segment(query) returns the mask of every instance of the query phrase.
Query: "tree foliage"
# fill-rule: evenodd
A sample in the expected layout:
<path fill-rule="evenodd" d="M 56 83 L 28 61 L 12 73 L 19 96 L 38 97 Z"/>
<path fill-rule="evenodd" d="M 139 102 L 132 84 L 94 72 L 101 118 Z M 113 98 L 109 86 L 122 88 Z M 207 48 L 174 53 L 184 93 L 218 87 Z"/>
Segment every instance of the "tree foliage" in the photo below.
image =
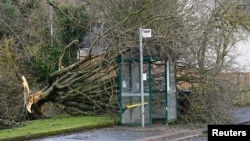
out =
<path fill-rule="evenodd" d="M 54 37 L 59 40 L 60 40 L 60 45 L 65 46 L 74 40 L 78 40 L 80 41 L 85 36 L 87 28 L 89 25 L 89 16 L 87 12 L 85 7 L 80 5 L 81 6 L 76 6 L 68 4 L 60 4 L 55 9 L 56 13 L 56 17 L 54 21 L 55 29 L 57 29 L 58 30 L 55 35 Z M 65 55 L 64 61 L 64 65 L 69 65 L 75 62 L 77 54 L 77 50 L 79 50 L 78 46 L 74 46 L 76 47 L 69 48 L 67 54 L 69 55 Z"/>
<path fill-rule="evenodd" d="M 31 56 L 31 65 L 34 73 L 37 77 L 37 80 L 40 82 L 45 80 L 47 75 L 53 72 L 58 69 L 58 59 L 60 55 L 63 51 L 65 46 L 73 40 L 81 40 L 86 32 L 86 26 L 88 25 L 89 19 L 88 14 L 83 6 L 76 6 L 69 4 L 58 4 L 58 8 L 57 6 L 52 12 L 49 5 L 41 5 L 40 8 L 35 10 L 32 19 L 34 22 L 32 24 L 38 24 L 46 22 L 46 26 L 42 25 L 38 28 L 33 29 L 34 38 L 42 38 L 37 41 L 42 40 L 40 41 L 44 43 L 37 45 L 31 44 L 29 45 L 34 46 L 28 50 L 31 51 L 32 58 Z M 74 47 L 69 48 L 66 53 L 65 57 L 62 64 L 64 66 L 68 66 L 76 61 L 77 51 L 79 49 L 78 45 L 74 45 Z M 46 13 L 42 10 L 45 8 L 51 12 Z M 36 19 L 40 17 L 45 17 L 41 19 Z M 47 37 L 50 33 L 50 38 Z M 36 48 L 34 51 L 34 47 Z"/>
<path fill-rule="evenodd" d="M 87 28 L 89 24 L 89 17 L 85 7 L 83 6 L 76 6 L 68 4 L 61 4 L 54 10 L 56 10 L 54 24 L 57 29 L 58 27 L 58 31 L 55 36 L 60 40 L 62 41 L 62 43 L 66 45 L 67 44 L 74 40 L 82 40 L 82 39 L 86 33 Z"/>
<path fill-rule="evenodd" d="M 1 16 L 0 23 L 0 37 L 1 37 L 7 34 L 15 32 L 14 31 L 16 27 L 17 29 L 17 22 L 16 22 L 19 17 L 20 13 L 19 9 L 15 6 L 11 0 L 2 0 L 0 3 L 0 18 Z"/>
<path fill-rule="evenodd" d="M 180 83 L 184 81 L 194 85 L 189 88 L 193 91 L 190 100 L 190 108 L 187 115 L 183 116 L 183 119 L 190 122 L 198 121 L 207 122 L 226 122 L 231 118 L 228 118 L 233 106 L 233 101 L 240 93 L 239 89 L 233 80 L 230 80 L 220 73 L 225 72 L 235 71 L 234 65 L 237 55 L 235 51 L 237 42 L 241 40 L 245 40 L 249 26 L 249 21 L 248 23 L 249 16 L 246 14 L 249 9 L 238 9 L 239 3 L 236 1 L 229 2 L 223 1 L 214 1 L 219 3 L 212 4 L 207 2 L 199 2 L 195 1 L 192 5 L 192 9 L 188 8 L 188 12 L 192 13 L 187 16 L 184 20 L 189 30 L 189 44 L 185 51 L 186 55 L 184 55 L 179 64 L 180 68 L 177 70 L 180 72 L 190 72 L 185 74 L 178 78 Z M 235 70 L 239 72 L 239 69 Z M 226 116 L 221 116 L 222 114 Z"/>

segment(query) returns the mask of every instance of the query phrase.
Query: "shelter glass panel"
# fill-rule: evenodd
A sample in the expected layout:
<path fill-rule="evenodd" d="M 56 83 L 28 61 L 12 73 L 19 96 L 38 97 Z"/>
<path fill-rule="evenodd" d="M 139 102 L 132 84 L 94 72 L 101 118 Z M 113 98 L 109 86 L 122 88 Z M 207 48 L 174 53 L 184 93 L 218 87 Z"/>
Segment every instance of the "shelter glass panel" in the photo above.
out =
<path fill-rule="evenodd" d="M 152 118 L 159 119 L 165 119 L 166 117 L 166 98 L 165 81 L 165 61 L 157 61 L 151 64 L 151 73 L 152 97 Z"/>
<path fill-rule="evenodd" d="M 168 71 L 169 69 L 168 74 L 169 78 L 168 91 L 168 121 L 173 121 L 177 119 L 177 101 L 176 97 L 177 99 L 176 92 L 176 80 L 175 65 L 174 63 L 169 61 L 168 66 Z"/>
<path fill-rule="evenodd" d="M 121 124 L 141 124 L 142 122 L 142 113 L 141 108 L 142 104 L 141 99 L 141 91 L 140 93 L 141 88 L 140 83 L 140 70 L 139 63 L 137 62 L 122 62 L 121 65 L 121 83 L 122 87 L 121 96 L 121 113 L 122 111 L 121 118 Z M 145 88 L 147 89 L 144 89 L 144 120 L 145 124 L 149 124 L 151 122 L 150 117 L 149 110 L 150 112 L 149 99 L 149 92 L 145 91 L 149 88 Z M 144 71 L 146 75 L 148 71 L 148 64 L 144 64 Z M 146 79 L 144 82 L 144 86 L 148 87 L 148 82 Z"/>

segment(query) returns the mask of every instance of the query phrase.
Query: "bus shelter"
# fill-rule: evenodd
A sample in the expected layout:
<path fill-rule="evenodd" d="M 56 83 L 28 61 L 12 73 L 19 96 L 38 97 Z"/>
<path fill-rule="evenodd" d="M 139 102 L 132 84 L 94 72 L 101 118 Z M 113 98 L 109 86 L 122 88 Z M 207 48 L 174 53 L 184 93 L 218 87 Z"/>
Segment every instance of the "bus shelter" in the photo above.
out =
<path fill-rule="evenodd" d="M 144 121 L 145 125 L 151 125 L 153 121 L 158 120 L 163 120 L 167 123 L 176 121 L 177 119 L 176 81 L 175 64 L 166 59 L 167 60 L 162 60 L 155 57 L 143 57 L 143 74 L 144 96 Z M 120 120 L 120 125 L 142 125 L 142 113 L 141 109 L 142 104 L 141 99 L 140 68 L 139 57 L 131 57 L 129 58 L 121 58 L 117 59 L 119 67 L 119 86 Z"/>

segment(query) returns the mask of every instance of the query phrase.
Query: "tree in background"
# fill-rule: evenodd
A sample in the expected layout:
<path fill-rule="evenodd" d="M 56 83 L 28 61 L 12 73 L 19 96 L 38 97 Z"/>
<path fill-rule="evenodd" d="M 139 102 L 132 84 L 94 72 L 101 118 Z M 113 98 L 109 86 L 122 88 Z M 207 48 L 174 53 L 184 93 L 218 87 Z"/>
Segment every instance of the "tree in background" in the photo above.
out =
<path fill-rule="evenodd" d="M 13 34 L 13 33 L 17 27 L 17 21 L 19 17 L 20 13 L 20 12 L 16 5 L 15 6 L 11 0 L 2 0 L 0 3 L 0 9 L 1 7 L 0 14 L 0 18 L 1 16 L 0 23 L 0 38 L 4 37 L 2 36 Z"/>
<path fill-rule="evenodd" d="M 9 117 L 16 117 L 21 118 L 17 116 L 24 112 L 22 105 L 23 105 L 22 101 L 19 100 L 23 97 L 19 94 L 21 89 L 16 88 L 19 84 L 16 83 L 16 77 L 15 73 L 20 71 L 23 70 L 19 67 L 20 63 L 21 56 L 20 49 L 17 44 L 18 40 L 17 34 L 20 11 L 13 1 L 9 0 L 4 0 L 0 1 L 0 34 L 0 79 L 1 77 L 0 86 L 1 87 L 0 94 L 0 107 L 1 105 L 0 114 L 0 118 L 3 119 Z M 19 110 L 22 109 L 21 111 Z"/>
<path fill-rule="evenodd" d="M 85 9 L 83 6 L 74 5 L 70 4 L 62 4 L 58 3 L 58 8 L 52 11 L 54 13 L 48 12 L 50 7 L 47 3 L 42 3 L 39 7 L 33 10 L 33 14 L 30 18 L 31 22 L 30 24 L 32 28 L 30 36 L 34 37 L 29 42 L 30 46 L 27 51 L 30 51 L 31 59 L 31 64 L 33 72 L 38 81 L 41 82 L 45 80 L 47 75 L 53 72 L 58 69 L 58 59 L 60 55 L 63 51 L 65 46 L 73 40 L 81 40 L 84 36 L 86 32 L 86 27 L 89 21 L 89 18 Z M 76 61 L 76 53 L 79 48 L 76 44 L 75 46 L 68 49 L 62 64 L 66 66 Z M 54 22 L 53 23 L 53 29 L 50 29 L 50 22 Z M 52 37 L 49 36 L 50 30 L 53 30 Z M 52 21 L 50 21 L 50 16 L 54 16 L 53 17 Z M 39 44 L 36 43 L 38 40 Z"/>
<path fill-rule="evenodd" d="M 64 4 L 60 4 L 55 10 L 55 19 L 54 21 L 55 29 L 59 31 L 57 31 L 54 37 L 57 41 L 60 41 L 59 46 L 65 46 L 74 40 L 76 40 L 81 41 L 86 34 L 86 32 L 88 29 L 90 19 L 85 7 L 86 6 L 81 5 L 75 6 L 77 5 Z M 65 66 L 67 66 L 75 62 L 76 62 L 77 50 L 79 50 L 78 46 L 68 49 L 68 50 L 67 54 L 64 59 Z"/>
<path fill-rule="evenodd" d="M 239 89 L 234 81 L 220 74 L 223 73 L 235 71 L 234 65 L 237 54 L 235 53 L 236 43 L 242 40 L 246 40 L 247 31 L 249 31 L 249 17 L 248 13 L 249 9 L 240 9 L 238 1 L 231 1 L 231 2 L 220 0 L 213 3 L 206 1 L 192 1 L 189 6 L 183 9 L 183 13 L 188 14 L 183 21 L 189 32 L 189 43 L 186 47 L 185 53 L 180 60 L 179 65 L 179 74 L 184 74 L 178 78 L 180 83 L 183 82 L 187 82 L 190 84 L 194 84 L 189 88 L 193 91 L 189 98 L 190 107 L 186 115 L 180 117 L 189 122 L 201 121 L 202 122 L 228 122 L 230 115 L 228 115 L 233 108 L 233 102 L 236 96 L 240 94 Z M 239 72 L 239 69 L 235 70 Z"/>

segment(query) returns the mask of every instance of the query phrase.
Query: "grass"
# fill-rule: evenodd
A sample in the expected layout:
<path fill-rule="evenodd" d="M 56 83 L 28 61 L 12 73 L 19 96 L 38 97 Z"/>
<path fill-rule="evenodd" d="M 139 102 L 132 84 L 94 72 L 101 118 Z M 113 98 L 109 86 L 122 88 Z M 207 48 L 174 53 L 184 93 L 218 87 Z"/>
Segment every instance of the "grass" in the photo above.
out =
<path fill-rule="evenodd" d="M 71 132 L 84 130 L 103 127 L 106 126 L 110 126 L 115 124 L 115 119 L 110 117 L 104 116 L 95 117 L 91 116 L 74 116 L 62 115 L 64 116 L 60 116 L 46 119 L 35 120 L 31 121 L 27 121 L 23 127 L 15 128 L 10 129 L 0 130 L 0 140 L 23 140 L 27 139 L 36 138 L 52 135 L 55 135 L 61 133 Z"/>

